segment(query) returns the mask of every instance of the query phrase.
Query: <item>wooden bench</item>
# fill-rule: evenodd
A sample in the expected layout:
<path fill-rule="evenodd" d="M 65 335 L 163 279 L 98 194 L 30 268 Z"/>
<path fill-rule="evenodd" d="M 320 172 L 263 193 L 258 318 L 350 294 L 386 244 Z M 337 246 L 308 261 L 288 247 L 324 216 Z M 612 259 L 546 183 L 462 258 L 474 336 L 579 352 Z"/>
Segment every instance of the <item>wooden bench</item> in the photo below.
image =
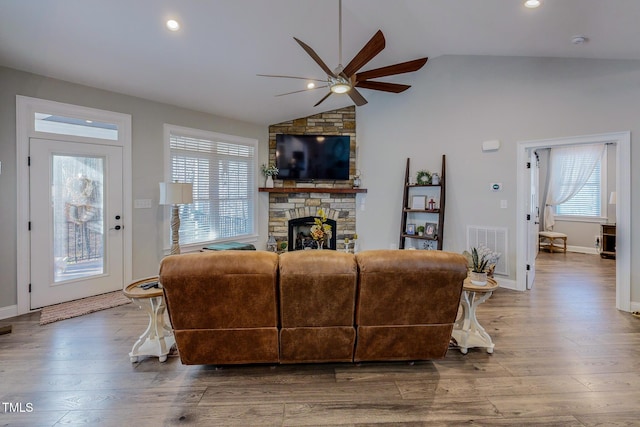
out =
<path fill-rule="evenodd" d="M 559 251 L 566 253 L 567 247 L 567 235 L 563 233 L 556 232 L 550 231 L 540 231 L 539 234 L 539 250 L 548 249 L 550 252 Z M 557 240 L 561 240 L 562 244 L 561 245 L 556 242 Z"/>

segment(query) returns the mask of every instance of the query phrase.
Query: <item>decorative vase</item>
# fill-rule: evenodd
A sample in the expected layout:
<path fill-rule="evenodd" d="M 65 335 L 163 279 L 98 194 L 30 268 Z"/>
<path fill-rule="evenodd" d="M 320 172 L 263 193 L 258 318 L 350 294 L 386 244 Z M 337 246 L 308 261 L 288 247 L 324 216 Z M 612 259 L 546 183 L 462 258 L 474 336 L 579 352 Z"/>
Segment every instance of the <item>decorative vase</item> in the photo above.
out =
<path fill-rule="evenodd" d="M 274 188 L 274 184 L 273 177 L 270 175 L 268 175 L 266 179 L 265 187 L 268 188 Z"/>
<path fill-rule="evenodd" d="M 483 286 L 487 284 L 487 273 L 485 272 L 477 272 L 471 271 L 469 274 L 470 280 L 473 285 L 479 286 Z"/>
<path fill-rule="evenodd" d="M 322 250 L 324 245 L 324 240 L 317 240 L 317 248 L 318 250 Z"/>

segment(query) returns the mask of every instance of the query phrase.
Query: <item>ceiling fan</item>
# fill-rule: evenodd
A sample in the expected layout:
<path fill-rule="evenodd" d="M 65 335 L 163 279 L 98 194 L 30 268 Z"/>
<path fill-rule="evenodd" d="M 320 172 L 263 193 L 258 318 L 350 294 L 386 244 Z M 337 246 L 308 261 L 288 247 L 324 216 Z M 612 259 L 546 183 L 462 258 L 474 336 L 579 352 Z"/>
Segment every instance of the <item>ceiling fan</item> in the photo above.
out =
<path fill-rule="evenodd" d="M 313 87 L 313 89 L 329 87 L 329 92 L 313 106 L 319 105 L 333 93 L 341 94 L 346 93 L 358 107 L 368 103 L 356 88 L 376 90 L 394 93 L 399 93 L 408 89 L 411 85 L 374 81 L 369 80 L 377 78 L 417 71 L 428 61 L 427 57 L 396 64 L 358 73 L 358 71 L 385 48 L 385 39 L 382 31 L 378 30 L 374 35 L 346 66 L 342 66 L 342 0 L 339 0 L 339 65 L 332 71 L 313 49 L 296 37 L 293 38 L 321 68 L 327 75 L 325 80 L 283 75 L 272 75 L 258 74 L 258 76 L 269 77 L 301 79 L 325 82 L 326 85 Z M 303 92 L 310 89 L 304 89 L 277 95 L 280 96 Z"/>

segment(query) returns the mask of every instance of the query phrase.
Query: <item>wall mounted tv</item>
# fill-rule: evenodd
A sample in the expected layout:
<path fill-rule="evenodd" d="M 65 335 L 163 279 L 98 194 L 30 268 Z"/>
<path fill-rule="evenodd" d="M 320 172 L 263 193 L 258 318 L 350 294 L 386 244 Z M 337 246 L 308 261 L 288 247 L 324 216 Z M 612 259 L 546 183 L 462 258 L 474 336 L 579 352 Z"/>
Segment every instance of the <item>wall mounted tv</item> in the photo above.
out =
<path fill-rule="evenodd" d="M 277 178 L 281 179 L 307 181 L 316 180 L 349 180 L 350 136 L 334 135 L 304 135 L 276 134 L 276 165 L 279 170 Z"/>

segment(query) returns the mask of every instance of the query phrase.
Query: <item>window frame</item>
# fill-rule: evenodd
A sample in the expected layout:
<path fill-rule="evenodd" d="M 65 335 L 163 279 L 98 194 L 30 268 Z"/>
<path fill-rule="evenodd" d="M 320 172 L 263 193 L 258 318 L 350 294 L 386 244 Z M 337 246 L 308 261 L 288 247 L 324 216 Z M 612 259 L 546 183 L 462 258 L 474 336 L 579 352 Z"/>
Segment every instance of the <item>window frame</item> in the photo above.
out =
<path fill-rule="evenodd" d="M 600 160 L 600 216 L 574 215 L 563 215 L 557 213 L 557 206 L 554 206 L 555 221 L 581 222 L 592 223 L 606 223 L 608 219 L 608 204 L 607 191 L 608 187 L 607 178 L 608 174 L 607 169 L 608 160 L 607 159 L 607 149 L 605 149 Z"/>
<path fill-rule="evenodd" d="M 249 243 L 253 243 L 257 241 L 258 237 L 258 165 L 259 161 L 258 156 L 258 140 L 256 139 L 191 128 L 168 124 L 164 123 L 164 155 L 165 159 L 164 176 L 164 182 L 172 182 L 171 154 L 170 139 L 172 134 L 188 137 L 226 143 L 246 145 L 253 147 L 254 153 L 252 166 L 254 181 L 248 190 L 248 197 L 254 207 L 252 222 L 252 226 L 253 232 L 242 236 L 202 241 L 191 243 L 180 244 L 182 252 L 194 252 L 214 243 L 220 243 L 234 241 Z M 162 240 L 163 250 L 165 254 L 170 253 L 171 241 L 170 221 L 171 215 L 171 206 L 164 206 L 164 211 L 162 229 Z"/>

